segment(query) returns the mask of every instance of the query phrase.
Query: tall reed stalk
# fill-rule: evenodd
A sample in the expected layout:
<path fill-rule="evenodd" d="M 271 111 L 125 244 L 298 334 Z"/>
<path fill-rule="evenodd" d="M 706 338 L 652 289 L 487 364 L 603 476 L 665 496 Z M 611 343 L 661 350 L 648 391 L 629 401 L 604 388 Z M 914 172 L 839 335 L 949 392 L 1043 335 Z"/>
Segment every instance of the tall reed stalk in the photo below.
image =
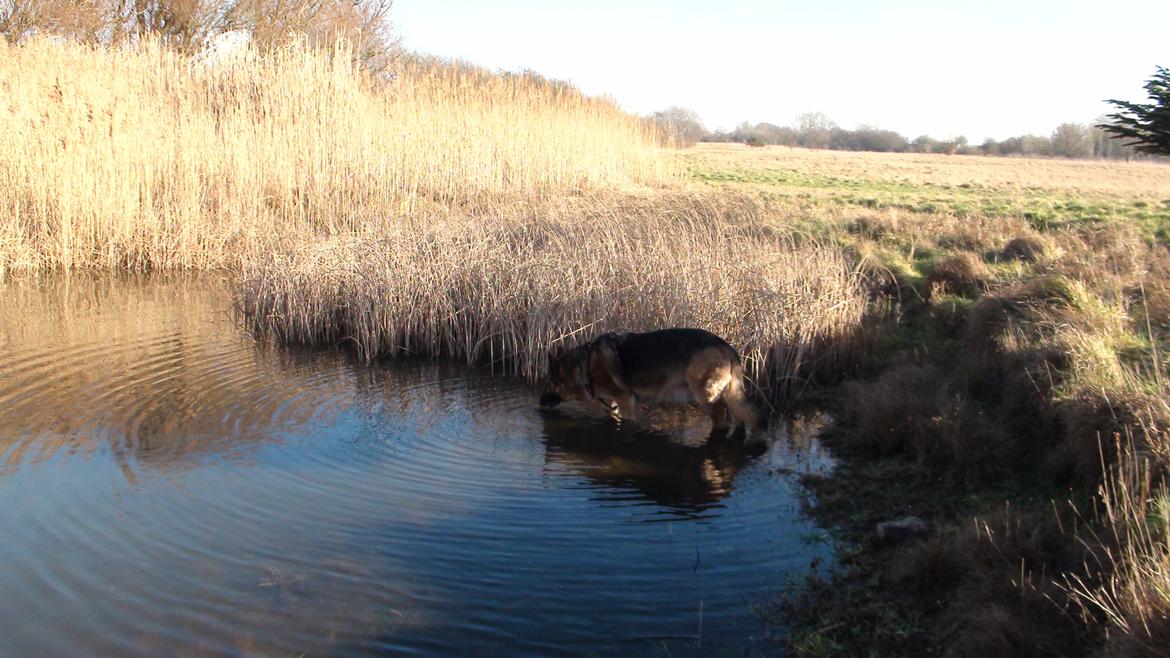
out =
<path fill-rule="evenodd" d="M 1118 439 L 1115 451 L 1121 455 L 1115 466 L 1108 470 L 1098 491 L 1096 513 L 1092 526 L 1097 529 L 1085 539 L 1098 561 L 1088 566 L 1093 579 L 1071 577 L 1064 585 L 1086 619 L 1101 619 L 1107 638 L 1102 656 L 1152 657 L 1164 655 L 1170 636 L 1170 493 L 1166 489 L 1165 464 L 1157 464 L 1136 448 L 1132 438 Z M 1161 445 L 1170 444 L 1170 437 L 1162 437 Z"/>

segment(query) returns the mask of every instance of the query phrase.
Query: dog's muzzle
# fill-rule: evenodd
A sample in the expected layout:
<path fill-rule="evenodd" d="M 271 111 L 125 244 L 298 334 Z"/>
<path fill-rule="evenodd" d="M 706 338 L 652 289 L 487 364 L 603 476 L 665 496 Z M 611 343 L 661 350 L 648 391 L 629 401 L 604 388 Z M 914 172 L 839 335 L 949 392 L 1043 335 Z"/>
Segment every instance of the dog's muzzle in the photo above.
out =
<path fill-rule="evenodd" d="M 559 395 L 552 391 L 544 391 L 540 397 L 539 404 L 542 407 L 553 407 L 564 401 Z"/>

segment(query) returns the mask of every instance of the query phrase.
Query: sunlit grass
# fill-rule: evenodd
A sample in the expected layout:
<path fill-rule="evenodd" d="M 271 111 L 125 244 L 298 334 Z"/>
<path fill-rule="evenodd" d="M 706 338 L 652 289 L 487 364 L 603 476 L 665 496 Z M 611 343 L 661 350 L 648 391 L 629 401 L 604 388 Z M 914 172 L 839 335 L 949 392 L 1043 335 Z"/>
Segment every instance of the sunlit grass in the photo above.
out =
<path fill-rule="evenodd" d="M 812 206 L 847 208 L 856 212 L 893 210 L 926 215 L 948 215 L 966 219 L 995 218 L 1019 218 L 1038 230 L 1124 221 L 1140 224 L 1146 233 L 1166 236 L 1170 226 L 1170 165 L 1159 163 L 1133 163 L 907 154 L 846 153 L 775 147 L 759 149 L 707 144 L 685 155 L 691 177 L 697 181 L 730 186 L 783 197 Z"/>

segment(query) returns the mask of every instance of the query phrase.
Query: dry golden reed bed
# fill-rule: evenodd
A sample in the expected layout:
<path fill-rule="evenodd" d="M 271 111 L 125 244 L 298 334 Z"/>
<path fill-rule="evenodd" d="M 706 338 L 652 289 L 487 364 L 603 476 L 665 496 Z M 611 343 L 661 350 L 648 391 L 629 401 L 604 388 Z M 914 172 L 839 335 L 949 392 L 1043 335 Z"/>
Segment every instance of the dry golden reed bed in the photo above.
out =
<path fill-rule="evenodd" d="M 614 200 L 589 198 L 560 204 L 541 204 L 510 216 L 441 216 L 387 227 L 378 239 L 339 239 L 309 246 L 246 270 L 241 290 L 242 309 L 256 331 L 296 344 L 352 343 L 365 357 L 404 354 L 442 355 L 495 365 L 533 380 L 544 373 L 546 347 L 564 340 L 571 344 L 605 331 L 699 325 L 718 333 L 742 350 L 750 371 L 769 398 L 777 401 L 795 392 L 814 368 L 848 360 L 866 303 L 860 284 L 838 249 L 814 244 L 799 245 L 761 226 L 753 214 L 759 209 L 744 199 L 677 194 L 621 199 L 621 214 L 613 213 Z"/>
<path fill-rule="evenodd" d="M 295 45 L 262 57 L 250 55 L 214 65 L 149 43 L 114 50 L 40 38 L 9 46 L 0 41 L 0 226 L 0 272 L 65 267 L 196 268 L 231 266 L 257 255 L 316 236 L 387 225 L 425 205 L 458 203 L 483 194 L 520 193 L 535 195 L 658 183 L 671 178 L 653 128 L 604 99 L 589 98 L 569 87 L 522 75 L 496 75 L 468 66 L 405 57 L 396 67 L 397 79 L 371 80 L 352 65 L 348 53 L 323 53 Z"/>

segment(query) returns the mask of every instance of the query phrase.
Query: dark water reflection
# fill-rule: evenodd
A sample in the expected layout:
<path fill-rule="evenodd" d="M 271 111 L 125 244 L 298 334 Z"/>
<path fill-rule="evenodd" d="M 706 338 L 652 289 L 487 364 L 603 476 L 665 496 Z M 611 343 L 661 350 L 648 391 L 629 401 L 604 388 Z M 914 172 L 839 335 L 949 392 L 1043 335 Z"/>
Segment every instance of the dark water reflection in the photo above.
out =
<path fill-rule="evenodd" d="M 363 655 L 408 652 L 430 655 L 752 654 L 765 648 L 748 603 L 774 592 L 828 550 L 807 540 L 812 527 L 800 517 L 793 483 L 740 443 L 706 444 L 701 422 L 668 414 L 634 429 L 579 411 L 538 413 L 533 391 L 512 380 L 437 364 L 358 366 L 344 356 L 259 347 L 236 327 L 223 280 L 73 277 L 0 285 L 0 647 L 0 656 L 173 655 Z"/>

